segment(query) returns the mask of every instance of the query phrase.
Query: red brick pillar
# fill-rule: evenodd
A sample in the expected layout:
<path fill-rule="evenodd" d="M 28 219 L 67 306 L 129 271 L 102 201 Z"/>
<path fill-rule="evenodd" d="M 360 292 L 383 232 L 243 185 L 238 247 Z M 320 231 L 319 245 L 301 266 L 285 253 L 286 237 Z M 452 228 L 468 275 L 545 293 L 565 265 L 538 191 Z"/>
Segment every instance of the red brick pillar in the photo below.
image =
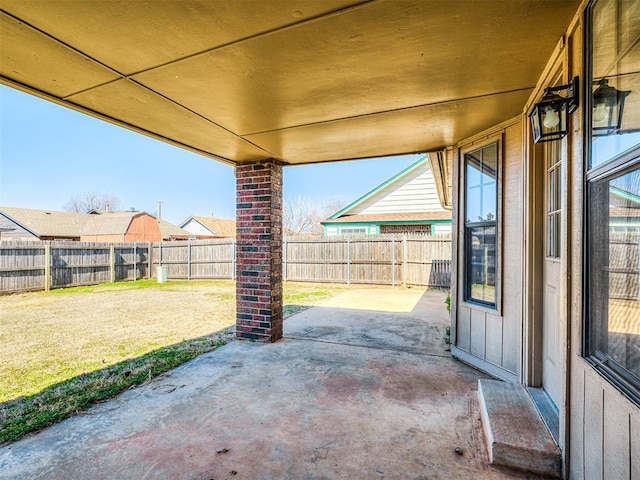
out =
<path fill-rule="evenodd" d="M 275 342 L 282 337 L 282 165 L 274 160 L 266 160 L 250 164 L 239 165 L 235 168 L 237 204 L 236 217 L 237 221 L 236 230 L 236 336 L 240 339 L 250 339 L 263 342 Z"/>

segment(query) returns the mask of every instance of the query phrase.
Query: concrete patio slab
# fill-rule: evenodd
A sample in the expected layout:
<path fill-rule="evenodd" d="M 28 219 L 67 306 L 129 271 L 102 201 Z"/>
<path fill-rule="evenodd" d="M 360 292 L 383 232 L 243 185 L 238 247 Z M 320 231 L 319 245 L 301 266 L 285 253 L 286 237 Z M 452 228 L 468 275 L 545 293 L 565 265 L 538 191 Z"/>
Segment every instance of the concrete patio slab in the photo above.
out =
<path fill-rule="evenodd" d="M 200 357 L 140 387 L 41 432 L 0 449 L 0 479 L 198 479 L 480 479 L 537 478 L 532 476 L 504 471 L 489 465 L 482 437 L 476 388 L 481 374 L 447 356 L 443 344 L 423 348 L 413 338 L 424 338 L 432 320 L 424 315 L 421 323 L 410 317 L 415 313 L 356 315 L 353 310 L 334 310 L 324 307 L 310 309 L 285 321 L 287 332 L 299 335 L 273 344 L 234 342 Z M 307 327 L 322 331 L 322 318 L 326 319 L 326 329 L 336 329 L 342 321 L 343 333 L 328 335 L 318 341 Z M 388 325 L 399 330 L 405 321 L 403 333 L 371 333 Z M 362 346 L 347 343 L 356 341 L 358 332 L 373 336 Z"/>
<path fill-rule="evenodd" d="M 385 290 L 375 289 L 344 293 L 316 307 L 304 311 L 287 319 L 284 325 L 285 337 L 348 345 L 408 351 L 449 357 L 444 341 L 450 321 L 444 301 L 447 294 L 440 290 L 408 289 L 398 288 L 393 290 Z"/>

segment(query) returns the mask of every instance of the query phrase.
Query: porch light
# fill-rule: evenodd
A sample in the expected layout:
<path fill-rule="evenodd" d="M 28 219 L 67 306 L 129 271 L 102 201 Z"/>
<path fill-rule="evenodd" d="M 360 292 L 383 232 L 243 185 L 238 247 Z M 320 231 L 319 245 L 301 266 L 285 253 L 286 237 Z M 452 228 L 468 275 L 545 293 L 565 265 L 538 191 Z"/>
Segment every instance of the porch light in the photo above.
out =
<path fill-rule="evenodd" d="M 592 130 L 593 136 L 607 136 L 615 133 L 620 129 L 621 125 L 625 100 L 630 91 L 619 91 L 615 87 L 609 86 L 607 79 L 602 79 L 597 84 L 598 86 L 593 93 Z"/>
<path fill-rule="evenodd" d="M 578 77 L 574 77 L 570 84 L 551 87 L 547 87 L 544 92 L 544 96 L 539 103 L 535 104 L 533 110 L 529 116 L 533 133 L 534 141 L 536 143 L 558 140 L 564 137 L 568 132 L 568 115 L 574 112 L 578 106 L 578 97 L 579 81 Z M 566 91 L 566 96 L 561 96 L 555 92 Z"/>

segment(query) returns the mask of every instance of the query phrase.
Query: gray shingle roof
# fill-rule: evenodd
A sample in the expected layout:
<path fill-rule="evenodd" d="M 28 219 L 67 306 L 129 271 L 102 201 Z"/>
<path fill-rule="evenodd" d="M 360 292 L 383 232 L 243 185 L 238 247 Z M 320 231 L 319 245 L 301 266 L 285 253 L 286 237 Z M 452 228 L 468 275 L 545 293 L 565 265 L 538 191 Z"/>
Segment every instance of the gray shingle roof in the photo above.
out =
<path fill-rule="evenodd" d="M 0 211 L 14 221 L 35 234 L 40 237 L 48 237 L 69 238 L 80 237 L 88 219 L 89 215 L 67 212 L 62 212 L 51 210 L 41 210 L 12 207 L 6 207 L 0 206 Z"/>

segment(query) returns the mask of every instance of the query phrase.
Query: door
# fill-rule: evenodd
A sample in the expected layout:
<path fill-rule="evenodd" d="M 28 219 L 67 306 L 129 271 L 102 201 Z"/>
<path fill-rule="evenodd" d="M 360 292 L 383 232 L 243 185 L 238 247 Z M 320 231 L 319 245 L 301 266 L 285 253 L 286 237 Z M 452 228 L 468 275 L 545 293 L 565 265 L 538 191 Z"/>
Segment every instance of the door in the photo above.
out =
<path fill-rule="evenodd" d="M 544 187 L 545 211 L 544 226 L 544 248 L 542 280 L 543 284 L 542 292 L 543 296 L 542 321 L 542 386 L 557 408 L 562 403 L 564 384 L 563 368 L 564 322 L 564 312 L 562 306 L 563 289 L 562 284 L 562 256 L 561 239 L 564 220 L 563 215 L 564 182 L 563 177 L 563 142 L 557 141 L 545 143 L 544 150 L 545 170 Z"/>

